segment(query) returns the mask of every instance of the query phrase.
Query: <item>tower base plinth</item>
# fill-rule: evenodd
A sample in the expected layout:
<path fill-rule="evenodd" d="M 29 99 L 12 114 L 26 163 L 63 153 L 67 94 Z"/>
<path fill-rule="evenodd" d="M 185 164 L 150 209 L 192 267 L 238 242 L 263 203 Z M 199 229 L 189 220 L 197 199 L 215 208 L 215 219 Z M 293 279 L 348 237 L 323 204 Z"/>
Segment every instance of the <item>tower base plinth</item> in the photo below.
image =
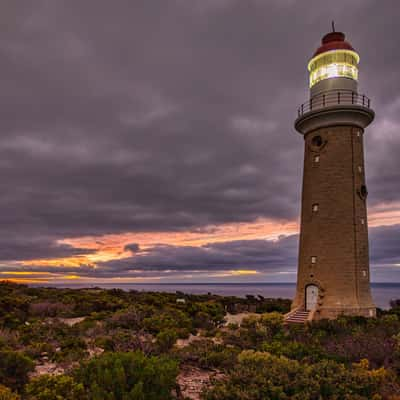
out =
<path fill-rule="evenodd" d="M 317 310 L 314 314 L 314 320 L 327 319 L 335 319 L 341 316 L 359 316 L 367 318 L 371 318 L 376 317 L 376 308 L 373 306 L 369 307 L 357 308 L 342 308 L 344 307 L 336 308 L 326 308 L 322 307 Z"/>

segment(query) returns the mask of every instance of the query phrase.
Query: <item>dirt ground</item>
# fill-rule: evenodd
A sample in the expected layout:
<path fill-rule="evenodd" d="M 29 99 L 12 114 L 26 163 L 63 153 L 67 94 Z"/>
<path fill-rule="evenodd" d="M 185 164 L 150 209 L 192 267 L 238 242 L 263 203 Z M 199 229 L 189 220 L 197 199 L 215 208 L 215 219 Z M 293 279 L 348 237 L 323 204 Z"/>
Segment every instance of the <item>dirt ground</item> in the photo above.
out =
<path fill-rule="evenodd" d="M 203 338 L 199 335 L 193 335 L 191 333 L 187 339 L 177 339 L 175 346 L 178 348 L 183 348 L 187 346 L 192 343 L 202 339 Z"/>
<path fill-rule="evenodd" d="M 74 318 L 59 318 L 60 321 L 65 324 L 69 326 L 72 326 L 83 321 L 87 317 L 78 317 Z"/>
<path fill-rule="evenodd" d="M 181 390 L 181 394 L 183 398 L 187 398 L 193 400 L 200 400 L 200 395 L 201 391 L 209 386 L 212 378 L 219 379 L 223 379 L 223 374 L 217 371 L 212 371 L 202 370 L 198 368 L 189 366 L 185 366 L 180 373 L 177 378 L 177 382 Z"/>
<path fill-rule="evenodd" d="M 261 315 L 260 314 L 245 312 L 243 313 L 233 314 L 227 313 L 225 317 L 226 324 L 231 324 L 229 323 L 240 325 L 242 322 L 244 318 L 252 316 L 258 317 Z"/>
<path fill-rule="evenodd" d="M 63 368 L 55 363 L 49 362 L 45 362 L 43 363 L 35 366 L 35 369 L 30 376 L 35 377 L 46 374 L 53 375 L 57 375 L 62 374 L 65 372 L 64 368 Z"/>

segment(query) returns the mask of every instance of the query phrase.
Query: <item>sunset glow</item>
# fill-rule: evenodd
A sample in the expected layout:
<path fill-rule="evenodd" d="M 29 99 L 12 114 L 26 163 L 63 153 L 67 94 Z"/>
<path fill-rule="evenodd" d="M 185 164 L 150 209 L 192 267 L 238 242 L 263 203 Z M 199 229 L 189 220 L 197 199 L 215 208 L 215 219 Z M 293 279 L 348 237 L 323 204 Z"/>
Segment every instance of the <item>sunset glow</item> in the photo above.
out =
<path fill-rule="evenodd" d="M 74 248 L 85 248 L 94 252 L 89 254 L 62 258 L 24 260 L 17 264 L 21 270 L 1 270 L 0 274 L 8 279 L 22 279 L 27 282 L 45 281 L 49 282 L 53 280 L 78 281 L 84 282 L 89 279 L 96 281 L 98 278 L 88 278 L 80 274 L 83 267 L 95 270 L 98 264 L 112 261 L 121 260 L 145 254 L 155 246 L 170 246 L 183 248 L 187 246 L 200 248 L 207 245 L 237 241 L 258 240 L 275 241 L 282 237 L 298 234 L 298 221 L 276 221 L 260 219 L 252 223 L 225 224 L 209 226 L 196 232 L 159 232 L 129 233 L 104 235 L 100 236 L 86 236 L 78 238 L 67 238 L 59 241 L 60 244 L 68 245 Z M 369 227 L 389 226 L 400 224 L 400 203 L 382 203 L 370 208 L 369 217 Z M 207 276 L 215 278 L 249 276 L 260 274 L 260 270 L 241 268 L 223 272 L 213 273 L 207 272 Z M 138 276 L 114 278 L 108 277 L 106 281 L 113 281 L 117 278 L 120 282 L 161 280 L 162 276 L 148 276 L 144 274 L 142 278 Z M 138 249 L 133 251 L 126 248 L 132 243 L 138 243 Z M 30 271 L 23 268 L 42 267 L 41 271 Z M 180 274 L 181 278 L 191 278 L 192 274 Z M 61 271 L 67 267 L 71 273 L 65 274 Z M 162 275 L 168 274 L 167 269 Z M 201 276 L 199 270 L 196 276 Z M 102 282 L 105 278 L 99 278 Z"/>

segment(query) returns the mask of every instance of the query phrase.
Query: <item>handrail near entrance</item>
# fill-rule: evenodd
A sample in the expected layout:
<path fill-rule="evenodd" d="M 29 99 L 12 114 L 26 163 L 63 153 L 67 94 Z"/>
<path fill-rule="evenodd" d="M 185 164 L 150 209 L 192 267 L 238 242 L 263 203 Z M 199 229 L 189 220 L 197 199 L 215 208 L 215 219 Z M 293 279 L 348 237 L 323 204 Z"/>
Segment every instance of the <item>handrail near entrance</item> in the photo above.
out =
<path fill-rule="evenodd" d="M 298 118 L 309 112 L 314 110 L 319 109 L 326 107 L 340 105 L 357 105 L 365 107 L 370 109 L 370 100 L 368 97 L 349 90 L 332 90 L 315 96 L 306 102 L 301 105 L 298 109 Z"/>

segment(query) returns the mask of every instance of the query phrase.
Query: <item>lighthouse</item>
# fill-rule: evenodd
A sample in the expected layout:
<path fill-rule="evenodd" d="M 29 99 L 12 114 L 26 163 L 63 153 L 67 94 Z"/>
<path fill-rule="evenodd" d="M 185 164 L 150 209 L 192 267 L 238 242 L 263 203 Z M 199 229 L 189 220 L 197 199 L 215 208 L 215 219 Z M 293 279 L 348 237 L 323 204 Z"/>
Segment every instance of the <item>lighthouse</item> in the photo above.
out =
<path fill-rule="evenodd" d="M 375 119 L 369 98 L 358 92 L 358 70 L 360 57 L 342 32 L 337 32 L 334 30 L 324 36 L 320 45 L 308 63 L 310 97 L 298 110 L 295 128 L 304 138 L 304 159 L 301 220 L 297 284 L 296 292 L 291 311 L 286 318 L 288 322 L 301 322 L 325 318 L 331 319 L 343 315 L 374 317 L 377 313 L 371 296 L 370 283 L 367 213 L 367 191 L 364 163 L 364 142 L 365 128 Z"/>

